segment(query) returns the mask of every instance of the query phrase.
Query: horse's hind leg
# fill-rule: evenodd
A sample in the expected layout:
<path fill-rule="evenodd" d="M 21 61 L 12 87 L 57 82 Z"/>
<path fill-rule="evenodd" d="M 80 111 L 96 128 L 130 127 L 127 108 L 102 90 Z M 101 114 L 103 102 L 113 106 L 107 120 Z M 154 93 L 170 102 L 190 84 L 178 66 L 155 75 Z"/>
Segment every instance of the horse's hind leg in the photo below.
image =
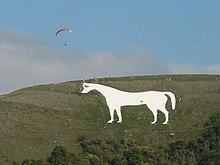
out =
<path fill-rule="evenodd" d="M 165 120 L 163 124 L 168 124 L 169 116 L 169 112 L 167 111 L 165 107 L 163 108 L 161 108 L 160 111 L 164 113 L 165 117 Z"/>
<path fill-rule="evenodd" d="M 152 122 L 151 123 L 151 124 L 155 124 L 157 121 L 157 109 L 150 109 L 152 112 L 154 117 L 154 121 Z"/>

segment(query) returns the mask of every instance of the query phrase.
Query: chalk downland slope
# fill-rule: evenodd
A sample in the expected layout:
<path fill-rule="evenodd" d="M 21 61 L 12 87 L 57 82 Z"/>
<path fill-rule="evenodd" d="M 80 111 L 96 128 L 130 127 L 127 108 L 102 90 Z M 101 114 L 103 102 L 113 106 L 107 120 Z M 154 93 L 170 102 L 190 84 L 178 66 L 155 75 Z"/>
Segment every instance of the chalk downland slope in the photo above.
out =
<path fill-rule="evenodd" d="M 172 91 L 176 96 L 176 109 L 172 111 L 170 99 L 167 104 L 167 108 L 169 111 L 169 125 L 163 125 L 165 118 L 163 114 L 159 112 L 157 124 L 151 125 L 153 118 L 152 112 L 148 110 L 146 106 L 128 107 L 122 108 L 123 123 L 119 124 L 115 122 L 111 124 L 106 124 L 110 118 L 108 108 L 102 95 L 94 91 L 87 94 L 80 94 L 82 81 L 76 81 L 53 84 L 39 85 L 18 90 L 0 97 L 0 164 L 11 164 L 12 160 L 19 161 L 27 158 L 40 159 L 47 157 L 56 144 L 66 146 L 69 150 L 80 151 L 80 147 L 77 139 L 82 136 L 103 139 L 117 139 L 134 140 L 141 144 L 148 145 L 154 147 L 161 145 L 163 146 L 175 140 L 194 138 L 202 132 L 204 128 L 204 123 L 216 112 L 220 111 L 220 76 L 210 75 L 165 75 L 161 76 L 156 76 L 121 77 L 117 78 L 104 78 L 96 80 L 89 80 L 86 82 L 95 82 L 120 89 L 121 90 L 135 92 L 155 90 L 162 91 Z"/>

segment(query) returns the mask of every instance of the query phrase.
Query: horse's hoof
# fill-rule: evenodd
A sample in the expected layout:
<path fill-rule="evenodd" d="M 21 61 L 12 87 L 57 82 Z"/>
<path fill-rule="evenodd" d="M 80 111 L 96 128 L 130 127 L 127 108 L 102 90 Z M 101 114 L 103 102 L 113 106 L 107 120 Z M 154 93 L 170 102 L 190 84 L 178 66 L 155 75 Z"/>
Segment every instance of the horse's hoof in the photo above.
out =
<path fill-rule="evenodd" d="M 122 123 L 122 121 L 117 121 L 117 123 Z"/>
<path fill-rule="evenodd" d="M 151 124 L 155 124 L 157 122 L 151 122 Z"/>
<path fill-rule="evenodd" d="M 162 124 L 166 125 L 169 123 L 165 122 Z"/>
<path fill-rule="evenodd" d="M 108 121 L 108 123 L 112 123 L 114 121 L 109 120 L 111 121 Z"/>

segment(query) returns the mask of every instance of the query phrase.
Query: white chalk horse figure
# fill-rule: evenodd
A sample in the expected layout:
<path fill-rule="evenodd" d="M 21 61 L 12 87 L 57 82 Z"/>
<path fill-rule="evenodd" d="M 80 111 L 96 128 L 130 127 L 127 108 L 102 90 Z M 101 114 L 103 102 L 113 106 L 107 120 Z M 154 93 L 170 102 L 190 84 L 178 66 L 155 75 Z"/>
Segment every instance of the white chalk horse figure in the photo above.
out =
<path fill-rule="evenodd" d="M 173 93 L 169 92 L 152 91 L 140 92 L 129 92 L 123 91 L 110 87 L 98 84 L 84 82 L 82 86 L 83 86 L 83 91 L 82 89 L 81 93 L 87 93 L 93 90 L 97 90 L 99 92 L 105 97 L 107 105 L 108 105 L 111 118 L 108 122 L 108 123 L 112 123 L 114 120 L 114 111 L 116 111 L 119 119 L 117 122 L 120 123 L 122 122 L 121 107 L 124 106 L 134 106 L 146 104 L 148 108 L 152 111 L 154 117 L 154 121 L 150 123 L 153 124 L 157 122 L 157 111 L 159 110 L 164 113 L 165 117 L 165 120 L 163 124 L 167 124 L 168 122 L 168 111 L 167 111 L 165 106 L 168 99 L 167 96 L 171 97 L 172 108 L 174 111 L 176 102 L 175 96 Z"/>

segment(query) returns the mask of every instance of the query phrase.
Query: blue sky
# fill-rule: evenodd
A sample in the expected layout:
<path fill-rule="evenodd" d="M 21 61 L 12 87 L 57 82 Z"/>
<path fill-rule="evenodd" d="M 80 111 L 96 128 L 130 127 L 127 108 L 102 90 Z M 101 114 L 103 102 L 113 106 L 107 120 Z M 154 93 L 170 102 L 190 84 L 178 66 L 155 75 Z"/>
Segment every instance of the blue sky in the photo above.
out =
<path fill-rule="evenodd" d="M 139 46 L 151 49 L 160 60 L 173 60 L 179 62 L 190 62 L 203 65 L 215 63 L 217 59 L 220 60 L 220 9 L 219 11 L 220 2 L 216 0 L 211 1 L 199 0 L 178 1 L 174 0 L 160 1 L 162 0 L 113 0 L 109 1 L 97 0 L 90 1 L 86 0 L 37 0 L 39 1 L 31 0 L 28 1 L 24 0 L 15 1 L 13 0 L 1 1 L 0 12 L 0 27 L 8 28 L 36 34 L 46 38 L 52 38 L 55 30 L 60 27 L 70 26 L 74 31 L 67 39 L 71 47 L 82 50 L 118 50 L 132 47 Z"/>
<path fill-rule="evenodd" d="M 5 45 L 7 39 L 7 44 L 15 46 L 14 41 L 17 44 L 23 43 L 23 49 L 30 49 L 29 43 L 34 43 L 38 42 L 42 44 L 35 46 L 35 50 L 44 46 L 50 48 L 51 52 L 47 49 L 46 52 L 50 54 L 56 50 L 55 52 L 63 50 L 62 46 L 64 42 L 68 43 L 65 51 L 68 59 L 72 56 L 82 56 L 91 52 L 90 54 L 99 54 L 104 51 L 108 56 L 121 54 L 129 54 L 130 49 L 134 57 L 137 52 L 143 51 L 147 51 L 140 56 L 146 56 L 145 60 L 156 61 L 158 65 L 169 64 L 173 64 L 174 68 L 170 73 L 176 73 L 174 69 L 178 70 L 177 65 L 184 65 L 182 73 L 190 73 L 190 71 L 205 73 L 207 72 L 201 69 L 205 67 L 214 68 L 215 73 L 219 73 L 220 55 L 220 9 L 219 11 L 220 1 L 216 0 L 209 1 L 201 0 L 186 0 L 182 1 L 170 0 L 113 0 L 109 1 L 99 0 L 58 0 L 21 0 L 17 1 L 11 0 L 1 1 L 0 10 L 0 33 L 5 35 L 0 41 L 0 45 Z M 73 33 L 63 35 L 59 37 L 54 36 L 55 31 L 61 27 L 71 27 Z M 58 53 L 53 59 L 59 60 Z M 36 54 L 40 52 L 44 55 L 43 50 L 39 50 Z M 16 58 L 16 53 L 15 55 L 10 58 Z M 135 74 L 142 74 L 142 72 L 138 72 Z M 184 69 L 188 67 L 194 69 Z M 24 58 L 29 58 L 25 55 Z M 54 77 L 53 81 L 57 80 Z M 64 78 L 59 80 L 65 80 Z"/>

